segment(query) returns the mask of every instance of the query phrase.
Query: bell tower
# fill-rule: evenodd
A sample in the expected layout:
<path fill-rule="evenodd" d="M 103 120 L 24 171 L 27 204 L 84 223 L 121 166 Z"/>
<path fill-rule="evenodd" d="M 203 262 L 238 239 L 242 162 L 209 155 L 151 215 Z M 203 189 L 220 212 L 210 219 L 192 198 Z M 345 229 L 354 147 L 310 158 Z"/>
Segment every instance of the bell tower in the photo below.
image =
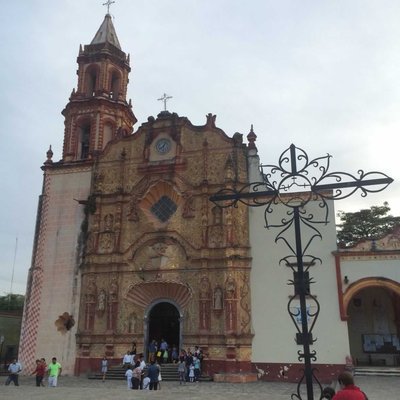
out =
<path fill-rule="evenodd" d="M 105 18 L 92 41 L 89 45 L 80 46 L 77 62 L 79 66 L 77 72 L 78 77 L 77 90 L 73 89 L 68 103 L 62 113 L 65 118 L 65 128 L 63 150 L 63 162 L 91 160 L 95 154 L 103 151 L 107 144 L 114 139 L 132 134 L 134 125 L 137 120 L 132 110 L 131 101 L 127 102 L 126 98 L 129 72 L 131 72 L 129 55 L 125 54 L 121 49 L 110 14 L 106 14 Z"/>

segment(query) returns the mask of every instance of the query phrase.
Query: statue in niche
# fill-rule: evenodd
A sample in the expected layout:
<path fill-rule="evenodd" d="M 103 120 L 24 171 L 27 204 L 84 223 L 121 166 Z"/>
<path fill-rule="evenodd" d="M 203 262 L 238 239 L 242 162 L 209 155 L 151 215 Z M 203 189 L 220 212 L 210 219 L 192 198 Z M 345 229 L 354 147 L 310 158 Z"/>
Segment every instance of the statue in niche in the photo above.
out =
<path fill-rule="evenodd" d="M 222 210 L 218 207 L 213 207 L 212 211 L 213 217 L 213 224 L 216 225 L 221 225 L 222 223 Z"/>
<path fill-rule="evenodd" d="M 114 220 L 114 216 L 111 214 L 107 214 L 104 218 L 104 224 L 105 230 L 112 230 L 113 228 Z"/>
<path fill-rule="evenodd" d="M 182 216 L 185 218 L 193 218 L 195 215 L 195 211 L 194 200 L 193 196 L 190 195 L 186 193 L 184 193 L 183 196 L 184 202 Z"/>
<path fill-rule="evenodd" d="M 101 234 L 100 247 L 101 250 L 106 251 L 112 251 L 114 244 L 114 236 L 112 232 L 109 232 Z"/>
<path fill-rule="evenodd" d="M 222 310 L 223 306 L 223 293 L 221 288 L 219 287 L 217 287 L 214 291 L 214 309 L 217 310 Z"/>
<path fill-rule="evenodd" d="M 233 278 L 230 276 L 227 281 L 226 284 L 226 295 L 227 299 L 232 299 L 235 297 L 236 285 L 236 284 Z"/>
<path fill-rule="evenodd" d="M 105 289 L 102 289 L 99 294 L 98 297 L 98 303 L 97 307 L 98 311 L 105 311 L 106 301 L 106 294 L 104 290 Z"/>
<path fill-rule="evenodd" d="M 209 297 L 209 292 L 210 284 L 208 278 L 205 276 L 203 276 L 200 282 L 200 287 L 199 285 L 200 292 L 199 296 L 202 300 L 210 298 Z"/>
<path fill-rule="evenodd" d="M 135 313 L 131 313 L 128 320 L 128 333 L 135 333 L 137 328 L 137 316 Z"/>
<path fill-rule="evenodd" d="M 110 301 L 114 302 L 117 301 L 118 297 L 118 287 L 117 283 L 115 279 L 113 279 L 110 285 L 109 291 L 109 295 Z"/>
<path fill-rule="evenodd" d="M 88 281 L 86 289 L 86 300 L 89 302 L 91 302 L 95 300 L 96 293 L 97 291 L 97 287 L 96 285 L 94 276 L 90 276 L 88 279 Z"/>

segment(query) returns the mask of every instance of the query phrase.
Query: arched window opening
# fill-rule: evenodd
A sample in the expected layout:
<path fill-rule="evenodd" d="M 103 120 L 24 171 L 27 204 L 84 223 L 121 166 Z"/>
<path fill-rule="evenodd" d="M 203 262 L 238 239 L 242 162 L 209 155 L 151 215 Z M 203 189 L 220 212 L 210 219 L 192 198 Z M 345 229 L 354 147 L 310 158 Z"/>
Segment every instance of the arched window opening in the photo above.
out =
<path fill-rule="evenodd" d="M 79 147 L 80 145 L 79 158 L 81 159 L 85 159 L 89 157 L 90 139 L 90 124 L 87 124 L 80 127 L 80 132 Z"/>
<path fill-rule="evenodd" d="M 116 72 L 114 71 L 111 76 L 110 93 L 110 97 L 115 100 L 118 100 L 119 95 L 120 91 L 120 81 L 121 83 L 120 75 Z"/>
<path fill-rule="evenodd" d="M 85 79 L 86 87 L 86 95 L 91 97 L 96 95 L 95 94 L 97 81 L 97 73 L 96 69 L 89 69 L 86 73 Z"/>

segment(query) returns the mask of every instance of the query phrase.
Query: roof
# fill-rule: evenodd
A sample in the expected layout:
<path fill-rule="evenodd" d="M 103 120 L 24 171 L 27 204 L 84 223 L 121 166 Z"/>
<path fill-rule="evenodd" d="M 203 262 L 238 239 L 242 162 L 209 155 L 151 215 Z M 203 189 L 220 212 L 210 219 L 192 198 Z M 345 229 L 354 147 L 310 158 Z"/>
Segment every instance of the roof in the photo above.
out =
<path fill-rule="evenodd" d="M 106 14 L 103 22 L 97 32 L 91 43 L 92 44 L 110 43 L 116 47 L 121 50 L 121 47 L 118 40 L 114 26 L 112 22 L 111 16 L 110 14 Z"/>

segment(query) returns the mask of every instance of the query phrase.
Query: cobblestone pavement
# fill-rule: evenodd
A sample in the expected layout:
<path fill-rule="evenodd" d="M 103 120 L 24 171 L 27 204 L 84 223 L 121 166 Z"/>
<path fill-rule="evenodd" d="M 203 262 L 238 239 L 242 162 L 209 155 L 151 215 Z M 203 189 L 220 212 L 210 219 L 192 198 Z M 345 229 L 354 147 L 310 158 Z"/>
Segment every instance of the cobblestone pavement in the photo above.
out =
<path fill-rule="evenodd" d="M 271 382 L 261 382 L 242 384 L 234 384 L 205 382 L 188 384 L 180 386 L 178 382 L 162 382 L 160 391 L 136 391 L 128 390 L 125 381 L 110 381 L 91 380 L 81 377 L 74 377 L 60 376 L 58 388 L 40 387 L 35 387 L 35 378 L 21 376 L 19 387 L 0 385 L 0 400 L 44 400 L 48 399 L 55 400 L 112 400 L 139 399 L 185 400 L 189 399 L 194 400 L 235 400 L 239 399 L 252 400 L 290 400 L 292 394 L 296 388 L 295 384 Z M 400 400 L 400 377 L 356 377 L 356 382 L 367 394 L 370 400 Z M 307 396 L 303 395 L 303 400 L 307 400 Z"/>

